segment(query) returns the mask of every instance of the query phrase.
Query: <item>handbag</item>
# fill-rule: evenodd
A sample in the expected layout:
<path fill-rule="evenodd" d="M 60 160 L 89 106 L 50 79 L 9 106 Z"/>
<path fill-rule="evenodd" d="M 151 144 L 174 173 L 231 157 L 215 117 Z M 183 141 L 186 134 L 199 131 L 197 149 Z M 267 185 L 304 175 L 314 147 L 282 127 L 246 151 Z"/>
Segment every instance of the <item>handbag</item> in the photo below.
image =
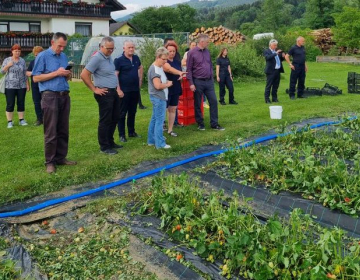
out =
<path fill-rule="evenodd" d="M 7 74 L 7 72 L 0 80 L 0 93 L 6 94 L 5 93 L 5 82 Z"/>

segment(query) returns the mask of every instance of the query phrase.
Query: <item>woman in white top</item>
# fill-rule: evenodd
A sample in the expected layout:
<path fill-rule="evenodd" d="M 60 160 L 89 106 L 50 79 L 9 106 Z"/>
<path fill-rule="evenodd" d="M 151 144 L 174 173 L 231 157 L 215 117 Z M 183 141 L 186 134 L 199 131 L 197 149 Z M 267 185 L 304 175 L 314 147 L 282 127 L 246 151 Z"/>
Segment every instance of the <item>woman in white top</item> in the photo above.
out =
<path fill-rule="evenodd" d="M 147 142 L 149 146 L 154 146 L 159 149 L 160 148 L 168 149 L 172 147 L 166 144 L 165 139 L 163 135 L 163 124 L 165 120 L 166 112 L 166 108 L 168 96 L 168 88 L 172 85 L 172 81 L 168 81 L 163 69 L 164 64 L 167 62 L 168 56 L 168 50 L 162 46 L 161 48 L 157 49 L 155 54 L 156 58 L 153 64 L 149 67 L 148 74 L 148 89 L 151 102 L 153 106 L 152 114 L 148 130 L 148 138 Z"/>

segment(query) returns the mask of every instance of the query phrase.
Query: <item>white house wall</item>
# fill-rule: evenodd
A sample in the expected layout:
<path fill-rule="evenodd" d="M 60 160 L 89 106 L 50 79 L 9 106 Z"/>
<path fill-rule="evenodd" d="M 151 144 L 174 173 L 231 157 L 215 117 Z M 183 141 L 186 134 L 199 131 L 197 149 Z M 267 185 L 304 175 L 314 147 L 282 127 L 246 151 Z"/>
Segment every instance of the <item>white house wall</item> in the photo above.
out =
<path fill-rule="evenodd" d="M 71 35 L 75 33 L 75 22 L 79 22 L 92 23 L 92 35 L 94 36 L 103 35 L 108 36 L 109 34 L 109 20 L 105 20 L 83 19 L 79 19 L 57 18 L 52 18 L 51 20 L 50 18 L 49 26 L 50 32 L 63 32 L 68 34 Z"/>

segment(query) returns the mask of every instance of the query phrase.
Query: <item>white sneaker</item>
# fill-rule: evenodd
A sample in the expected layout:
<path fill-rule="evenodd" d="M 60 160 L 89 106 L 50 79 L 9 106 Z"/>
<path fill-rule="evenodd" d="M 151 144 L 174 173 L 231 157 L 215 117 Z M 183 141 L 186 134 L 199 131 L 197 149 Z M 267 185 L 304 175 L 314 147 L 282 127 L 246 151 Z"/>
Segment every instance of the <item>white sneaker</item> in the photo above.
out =
<path fill-rule="evenodd" d="M 13 121 L 9 122 L 8 121 L 7 128 L 13 128 L 13 122 L 11 122 Z"/>
<path fill-rule="evenodd" d="M 27 126 L 28 124 L 25 120 L 21 120 L 19 123 L 20 126 Z"/>
<path fill-rule="evenodd" d="M 170 149 L 171 147 L 171 146 L 167 144 L 162 148 L 165 149 Z"/>

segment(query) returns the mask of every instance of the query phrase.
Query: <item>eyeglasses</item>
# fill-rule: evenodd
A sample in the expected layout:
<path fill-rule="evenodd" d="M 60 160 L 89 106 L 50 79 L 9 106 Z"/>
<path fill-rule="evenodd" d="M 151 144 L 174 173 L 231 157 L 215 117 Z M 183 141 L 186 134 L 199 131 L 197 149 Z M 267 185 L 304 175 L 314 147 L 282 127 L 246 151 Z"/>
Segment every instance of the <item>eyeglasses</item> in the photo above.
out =
<path fill-rule="evenodd" d="M 113 51 L 117 48 L 113 47 L 115 48 L 108 48 L 103 46 L 106 50 Z"/>

